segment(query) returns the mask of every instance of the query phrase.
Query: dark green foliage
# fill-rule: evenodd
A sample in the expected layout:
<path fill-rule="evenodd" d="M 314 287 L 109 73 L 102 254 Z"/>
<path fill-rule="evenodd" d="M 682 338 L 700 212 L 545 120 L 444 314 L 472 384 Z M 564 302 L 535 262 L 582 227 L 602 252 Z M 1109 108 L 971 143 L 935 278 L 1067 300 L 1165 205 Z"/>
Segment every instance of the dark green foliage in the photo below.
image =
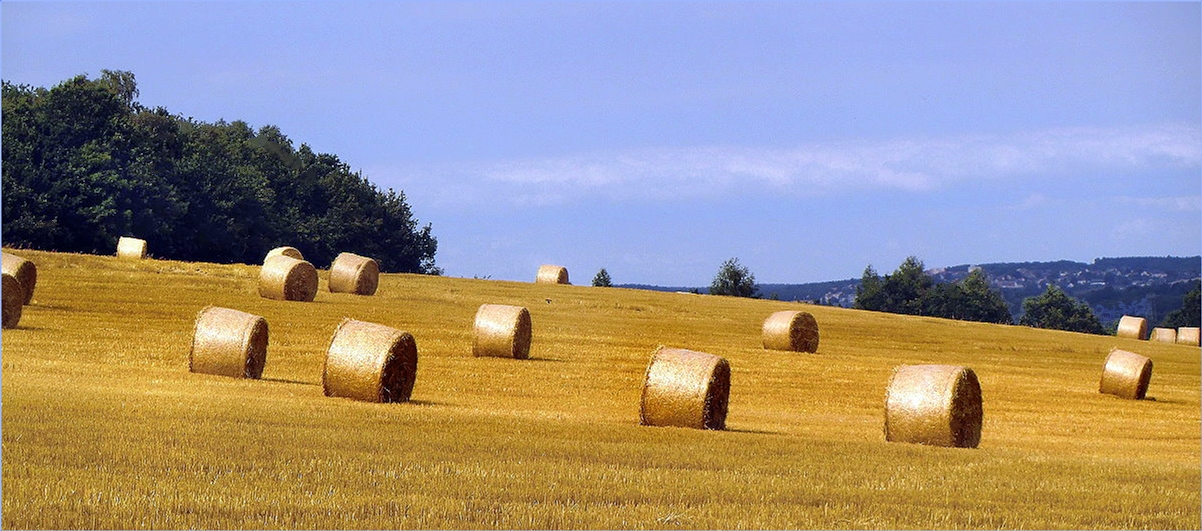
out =
<path fill-rule="evenodd" d="M 856 291 L 855 308 L 885 312 L 1007 324 L 1011 323 L 1008 307 L 1000 293 L 991 289 L 985 274 L 981 269 L 974 270 L 960 282 L 936 284 L 931 276 L 925 273 L 923 262 L 912 256 L 906 259 L 893 274 L 885 276 L 883 280 L 870 265 L 866 268 Z"/>
<path fill-rule="evenodd" d="M 754 276 L 747 267 L 741 265 L 737 258 L 731 258 L 722 264 L 711 285 L 709 293 L 713 295 L 722 295 L 742 297 L 757 297 L 758 291 Z"/>
<path fill-rule="evenodd" d="M 612 287 L 612 280 L 609 274 L 605 268 L 601 268 L 592 281 L 592 286 L 597 287 Z"/>
<path fill-rule="evenodd" d="M 347 251 L 375 258 L 384 271 L 440 273 L 433 260 L 438 245 L 429 225 L 419 228 L 402 192 L 383 192 L 332 154 L 317 154 L 304 144 L 299 149 L 274 125 L 255 130 L 242 121 L 205 123 L 170 115 L 164 108 L 145 109 L 135 101 L 138 93 L 133 73 L 104 71 L 98 80 L 78 76 L 49 89 L 3 84 L 3 238 L 6 245 L 64 251 L 110 254 L 122 234 L 146 239 L 152 253 L 160 257 L 198 261 L 258 263 L 271 247 L 293 245 L 318 266 L 330 263 L 339 252 Z"/>
<path fill-rule="evenodd" d="M 1038 296 L 1028 298 L 1023 303 L 1024 313 L 1018 324 L 1032 327 L 1071 331 L 1095 334 L 1105 334 L 1102 325 L 1089 306 L 1070 297 L 1061 289 L 1053 285 L 1048 285 L 1044 293 Z"/>
<path fill-rule="evenodd" d="M 1191 327 L 1198 327 L 1202 326 L 1202 283 L 1195 282 L 1193 287 L 1183 298 L 1181 307 L 1169 313 L 1159 326 L 1168 328 Z"/>

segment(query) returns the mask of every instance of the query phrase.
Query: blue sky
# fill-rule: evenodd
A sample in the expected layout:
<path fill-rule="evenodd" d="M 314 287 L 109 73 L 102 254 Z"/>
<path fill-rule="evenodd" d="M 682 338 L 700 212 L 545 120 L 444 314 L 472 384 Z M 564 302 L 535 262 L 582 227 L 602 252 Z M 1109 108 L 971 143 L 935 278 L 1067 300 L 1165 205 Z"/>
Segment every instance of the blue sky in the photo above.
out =
<path fill-rule="evenodd" d="M 1202 252 L 1202 7 L 1200 3 L 999 2 L 995 3 L 647 2 L 4 2 L 0 6 L 0 75 L 9 82 L 49 87 L 80 73 L 98 77 L 101 69 L 133 71 L 143 103 L 202 121 L 243 120 L 255 127 L 276 125 L 297 144 L 337 155 L 382 188 L 402 190 L 421 223 L 431 223 L 439 242 L 438 263 L 448 275 L 530 281 L 541 263 L 563 264 L 582 285 L 604 266 L 617 283 L 707 286 L 725 259 L 736 257 L 763 282 L 805 282 L 858 277 L 868 263 L 886 273 L 914 254 L 931 267 L 976 263 L 1147 255 L 1194 255 Z"/>

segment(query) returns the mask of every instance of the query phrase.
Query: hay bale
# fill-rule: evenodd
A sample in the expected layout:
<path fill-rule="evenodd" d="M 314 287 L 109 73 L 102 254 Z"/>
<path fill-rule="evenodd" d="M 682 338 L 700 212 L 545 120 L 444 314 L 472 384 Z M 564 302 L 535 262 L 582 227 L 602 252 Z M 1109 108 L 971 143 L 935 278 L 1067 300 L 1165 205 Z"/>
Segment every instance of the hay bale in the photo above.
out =
<path fill-rule="evenodd" d="M 144 259 L 147 255 L 147 244 L 145 240 L 129 237 L 120 237 L 118 242 L 116 256 L 120 258 L 139 259 Z"/>
<path fill-rule="evenodd" d="M 379 265 L 374 259 L 344 252 L 338 255 L 331 266 L 328 285 L 331 293 L 348 293 L 371 296 L 377 291 L 379 277 Z"/>
<path fill-rule="evenodd" d="M 268 342 L 268 324 L 263 317 L 232 309 L 210 306 L 200 311 L 196 317 L 194 335 L 189 358 L 189 368 L 191 372 L 242 378 L 260 379 L 265 365 Z"/>
<path fill-rule="evenodd" d="M 1144 356 L 1115 348 L 1111 351 L 1106 360 L 1100 382 L 1099 392 L 1105 394 L 1111 394 L 1122 398 L 1138 400 L 1145 397 L 1149 385 L 1153 367 L 1152 360 Z"/>
<path fill-rule="evenodd" d="M 37 281 L 37 268 L 33 262 L 18 256 L 4 252 L 2 255 L 2 271 L 12 275 L 20 282 L 25 294 L 24 304 L 28 304 L 31 302 Z"/>
<path fill-rule="evenodd" d="M 1147 322 L 1146 318 L 1124 315 L 1120 319 L 1116 334 L 1117 337 L 1122 337 L 1142 340 L 1147 337 Z"/>
<path fill-rule="evenodd" d="M 409 400 L 415 381 L 417 365 L 417 347 L 411 334 L 387 326 L 349 319 L 343 320 L 335 332 L 328 349 L 322 379 L 324 394 L 331 397 L 342 397 L 371 402 L 401 402 Z"/>
<path fill-rule="evenodd" d="M 553 284 L 570 284 L 567 271 L 565 267 L 554 265 L 542 265 L 539 269 L 536 278 L 536 283 Z"/>
<path fill-rule="evenodd" d="M 316 269 L 309 262 L 281 255 L 268 258 L 261 267 L 258 287 L 260 296 L 266 298 L 279 300 L 308 302 L 314 300 L 318 287 L 318 277 Z"/>
<path fill-rule="evenodd" d="M 1152 329 L 1149 339 L 1151 341 L 1169 343 L 1176 343 L 1177 339 L 1177 329 L 1157 327 Z"/>
<path fill-rule="evenodd" d="M 1202 330 L 1198 327 L 1179 327 L 1177 333 L 1177 343 L 1182 344 L 1196 346 L 1202 346 L 1200 342 L 1200 338 Z"/>
<path fill-rule="evenodd" d="M 819 343 L 819 334 L 817 322 L 813 316 L 807 312 L 801 311 L 780 311 L 772 314 L 763 322 L 762 333 L 763 348 L 773 350 L 782 350 L 813 353 L 817 351 Z"/>
<path fill-rule="evenodd" d="M 25 291 L 19 280 L 13 275 L 6 272 L 2 272 L 2 283 L 0 283 L 0 305 L 2 305 L 2 328 L 15 328 L 21 319 L 25 297 Z"/>
<path fill-rule="evenodd" d="M 975 448 L 980 442 L 983 415 L 981 389 L 975 373 L 970 368 L 947 365 L 906 365 L 895 368 L 886 391 L 884 432 L 886 441 L 914 443 L 946 447 Z"/>
<path fill-rule="evenodd" d="M 265 255 L 264 261 L 274 256 L 279 256 L 281 255 L 286 256 L 300 260 L 304 260 L 302 253 L 296 248 L 289 246 L 281 246 L 271 250 Z"/>
<path fill-rule="evenodd" d="M 671 426 L 701 429 L 720 430 L 725 428 L 730 388 L 730 366 L 726 359 L 711 354 L 681 349 L 659 347 L 653 355 L 647 370 L 640 400 L 640 424 L 651 426 Z"/>
<path fill-rule="evenodd" d="M 530 313 L 525 307 L 491 304 L 480 305 L 475 318 L 473 350 L 473 356 L 486 356 L 528 359 L 531 344 L 532 328 Z"/>

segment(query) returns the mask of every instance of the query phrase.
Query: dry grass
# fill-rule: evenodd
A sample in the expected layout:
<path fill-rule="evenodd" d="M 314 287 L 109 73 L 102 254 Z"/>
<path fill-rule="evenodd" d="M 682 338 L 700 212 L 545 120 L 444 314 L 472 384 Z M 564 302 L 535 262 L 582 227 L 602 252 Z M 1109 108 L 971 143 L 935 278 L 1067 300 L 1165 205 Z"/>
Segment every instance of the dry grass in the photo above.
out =
<path fill-rule="evenodd" d="M 1198 348 L 1120 338 L 721 297 L 388 274 L 381 276 L 380 294 L 367 299 L 320 292 L 311 304 L 284 304 L 257 296 L 258 267 L 24 252 L 39 268 L 38 304 L 27 307 L 20 327 L 3 333 L 3 526 L 11 528 L 1193 528 L 1199 527 L 1200 393 Z M 984 422 L 979 448 L 968 450 L 883 442 L 884 390 L 893 368 L 906 363 L 972 366 L 983 390 Z M 409 331 L 422 356 L 411 401 L 381 405 L 323 396 L 322 367 L 331 333 L 346 316 Z M 639 426 L 639 398 L 649 352 L 662 343 L 728 358 L 732 371 L 726 432 Z M 188 354 L 196 312 L 209 305 L 239 308 L 271 322 L 270 360 L 260 381 L 188 373 Z M 471 356 L 473 314 L 485 302 L 528 307 L 538 336 L 529 361 Z M 762 349 L 760 331 L 765 314 L 803 308 L 823 324 L 822 352 L 811 357 Z M 1097 393 L 1105 355 L 1115 346 L 1151 357 L 1157 368 L 1146 400 L 1131 401 Z"/>

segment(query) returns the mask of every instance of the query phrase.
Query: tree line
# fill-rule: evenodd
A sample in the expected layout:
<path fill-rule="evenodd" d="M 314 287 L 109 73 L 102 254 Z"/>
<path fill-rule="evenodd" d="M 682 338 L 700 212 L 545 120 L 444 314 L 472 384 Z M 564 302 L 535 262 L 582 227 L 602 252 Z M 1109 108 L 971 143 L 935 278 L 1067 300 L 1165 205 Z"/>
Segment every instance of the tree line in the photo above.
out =
<path fill-rule="evenodd" d="M 171 114 L 161 106 L 150 110 L 136 101 L 138 90 L 133 72 L 103 70 L 99 79 L 77 76 L 49 89 L 3 82 L 2 237 L 6 245 L 47 250 L 111 254 L 119 236 L 145 238 L 153 255 L 172 259 L 226 263 L 258 263 L 269 249 L 283 244 L 298 248 L 314 264 L 330 263 L 339 252 L 349 251 L 375 258 L 384 271 L 441 274 L 434 261 L 438 243 L 429 224 L 419 227 L 402 192 L 380 190 L 334 154 L 315 153 L 306 143 L 298 148 L 273 124 L 254 129 L 243 121 L 207 123 Z"/>

